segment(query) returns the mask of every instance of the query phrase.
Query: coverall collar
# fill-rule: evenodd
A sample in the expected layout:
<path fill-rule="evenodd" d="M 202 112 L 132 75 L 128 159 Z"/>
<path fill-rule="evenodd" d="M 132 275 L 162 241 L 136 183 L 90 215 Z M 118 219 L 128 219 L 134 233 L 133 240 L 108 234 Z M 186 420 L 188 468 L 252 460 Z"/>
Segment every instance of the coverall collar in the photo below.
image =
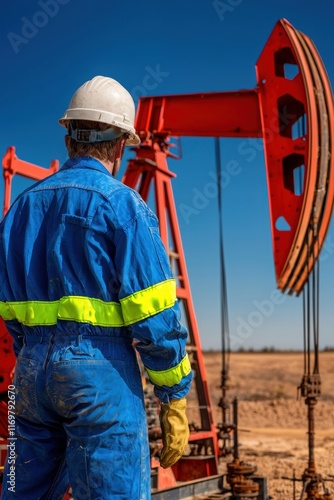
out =
<path fill-rule="evenodd" d="M 112 176 L 110 172 L 104 166 L 101 162 L 94 158 L 89 156 L 80 156 L 82 157 L 70 158 L 68 159 L 61 168 L 61 170 L 63 169 L 76 168 L 82 168 L 82 167 L 100 171 L 101 172 L 106 173 Z"/>

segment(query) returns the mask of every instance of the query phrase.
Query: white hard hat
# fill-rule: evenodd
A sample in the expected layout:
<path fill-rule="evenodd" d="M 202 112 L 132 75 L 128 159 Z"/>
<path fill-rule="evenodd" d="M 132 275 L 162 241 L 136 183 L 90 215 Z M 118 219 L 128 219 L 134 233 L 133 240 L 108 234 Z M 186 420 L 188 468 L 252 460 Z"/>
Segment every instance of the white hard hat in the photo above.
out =
<path fill-rule="evenodd" d="M 63 126 L 67 128 L 68 123 L 72 120 L 85 120 L 103 123 L 110 125 L 110 134 L 105 134 L 106 139 L 96 139 L 99 140 L 110 140 L 120 136 L 124 133 L 128 133 L 129 137 L 126 142 L 127 145 L 136 145 L 140 143 L 139 137 L 136 133 L 134 126 L 135 112 L 135 106 L 131 95 L 122 85 L 112 78 L 101 76 L 96 76 L 79 87 L 72 97 L 68 108 L 59 122 Z M 93 137 L 103 137 L 100 130 Z M 95 142 L 95 140 L 88 140 L 82 142 Z"/>

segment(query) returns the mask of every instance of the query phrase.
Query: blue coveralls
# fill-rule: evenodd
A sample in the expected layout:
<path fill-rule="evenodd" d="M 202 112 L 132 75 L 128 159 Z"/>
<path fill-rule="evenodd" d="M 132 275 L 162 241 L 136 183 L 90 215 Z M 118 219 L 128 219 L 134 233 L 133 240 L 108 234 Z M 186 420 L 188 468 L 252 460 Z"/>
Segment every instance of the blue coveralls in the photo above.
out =
<path fill-rule="evenodd" d="M 37 183 L 19 196 L 0 225 L 0 313 L 13 337 L 17 361 L 14 383 L 16 387 L 15 416 L 15 429 L 10 428 L 9 441 L 17 456 L 15 464 L 10 458 L 14 453 L 8 454 L 4 474 L 2 499 L 15 498 L 24 500 L 61 499 L 69 482 L 76 500 L 99 499 L 146 500 L 150 498 L 150 465 L 146 418 L 141 380 L 133 340 L 154 386 L 156 396 L 162 401 L 184 397 L 190 389 L 192 373 L 185 348 L 188 331 L 181 325 L 175 284 L 165 250 L 159 235 L 157 218 L 136 192 L 115 179 L 100 162 L 89 156 L 68 160 L 58 172 Z"/>

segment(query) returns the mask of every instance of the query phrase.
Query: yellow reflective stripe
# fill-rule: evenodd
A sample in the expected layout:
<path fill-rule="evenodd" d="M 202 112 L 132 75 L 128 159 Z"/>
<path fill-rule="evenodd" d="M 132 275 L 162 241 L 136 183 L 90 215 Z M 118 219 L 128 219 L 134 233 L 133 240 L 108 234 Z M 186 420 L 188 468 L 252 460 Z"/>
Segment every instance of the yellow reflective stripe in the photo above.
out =
<path fill-rule="evenodd" d="M 176 283 L 175 279 L 170 279 L 151 286 L 147 288 L 134 293 L 120 300 L 122 308 L 124 323 L 126 326 L 154 315 L 174 305 L 176 300 Z"/>
<path fill-rule="evenodd" d="M 7 303 L 3 302 L 0 301 L 0 317 L 4 319 L 5 320 L 11 320 L 15 318 L 7 305 Z"/>
<path fill-rule="evenodd" d="M 91 324 L 98 326 L 102 326 L 119 327 L 124 325 L 121 307 L 120 303 L 110 302 L 105 302 L 99 299 L 80 296 L 66 296 L 57 301 L 36 301 L 14 302 L 0 302 L 0 316 L 5 320 L 16 320 L 28 326 L 45 325 L 53 325 L 57 323 L 57 320 L 67 320 Z"/>
<path fill-rule="evenodd" d="M 59 302 L 57 301 L 50 302 L 38 301 L 24 301 L 20 302 L 0 302 L 0 314 L 4 320 L 11 320 L 15 319 L 21 323 L 28 325 L 34 325 L 41 324 L 48 325 L 55 324 L 59 307 Z M 55 318 L 55 321 L 52 321 L 51 318 Z"/>
<path fill-rule="evenodd" d="M 183 377 L 187 376 L 191 371 L 191 367 L 190 360 L 187 354 L 178 365 L 174 367 L 167 370 L 158 371 L 154 371 L 149 369 L 145 367 L 149 377 L 153 384 L 160 386 L 164 386 L 171 387 L 177 384 L 179 384 Z"/>
<path fill-rule="evenodd" d="M 58 316 L 62 320 L 72 320 L 84 323 L 89 323 L 93 325 L 119 327 L 124 325 L 121 307 L 119 303 L 113 302 L 105 302 L 99 299 L 94 298 L 69 296 L 61 299 Z"/>
<path fill-rule="evenodd" d="M 123 298 L 120 303 L 116 302 L 105 302 L 99 299 L 80 296 L 66 296 L 57 301 L 38 301 L 0 302 L 0 316 L 5 320 L 16 320 L 28 326 L 45 325 L 54 325 L 59 320 L 68 320 L 100 326 L 120 327 L 132 324 L 173 306 L 176 300 L 176 283 L 174 279 L 169 279 Z"/>

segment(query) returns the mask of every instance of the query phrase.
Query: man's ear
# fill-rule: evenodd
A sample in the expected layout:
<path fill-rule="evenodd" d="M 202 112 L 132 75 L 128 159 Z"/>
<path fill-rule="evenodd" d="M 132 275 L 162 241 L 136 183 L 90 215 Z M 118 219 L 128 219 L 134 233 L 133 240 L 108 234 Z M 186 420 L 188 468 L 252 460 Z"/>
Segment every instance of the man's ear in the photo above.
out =
<path fill-rule="evenodd" d="M 123 155 L 125 144 L 127 137 L 121 137 L 117 142 L 115 148 L 115 160 L 121 160 Z"/>
<path fill-rule="evenodd" d="M 70 141 L 70 137 L 67 133 L 67 135 L 65 135 L 65 144 L 67 149 L 68 149 Z"/>

